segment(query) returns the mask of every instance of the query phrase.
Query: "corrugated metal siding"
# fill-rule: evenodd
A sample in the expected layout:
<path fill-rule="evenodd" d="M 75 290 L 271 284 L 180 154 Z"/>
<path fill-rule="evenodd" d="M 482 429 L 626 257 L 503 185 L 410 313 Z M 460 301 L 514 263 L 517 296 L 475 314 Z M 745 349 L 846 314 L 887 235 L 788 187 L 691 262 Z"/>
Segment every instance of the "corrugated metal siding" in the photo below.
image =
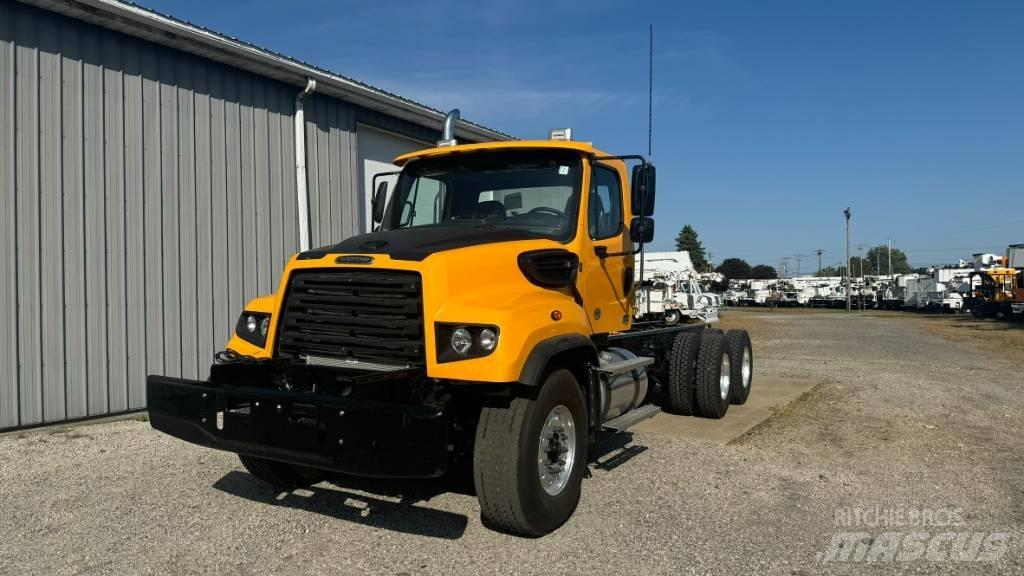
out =
<path fill-rule="evenodd" d="M 0 94 L 0 142 L 5 143 L 0 148 L 0 241 L 3 247 L 0 257 L 0 428 L 16 426 L 19 421 L 19 393 L 17 287 L 17 243 L 16 158 L 12 144 L 16 138 L 14 74 L 16 51 L 12 41 L 15 24 L 7 7 L 0 6 Z"/>
<path fill-rule="evenodd" d="M 213 352 L 224 345 L 246 300 L 277 289 L 284 264 L 298 248 L 294 174 L 294 97 L 298 88 L 9 0 L 0 1 L 0 240 L 8 247 L 0 261 L 0 429 L 144 408 L 146 373 L 204 378 Z M 362 212 L 356 153 L 356 123 L 368 124 L 428 142 L 437 139 L 437 132 L 316 94 L 306 101 L 306 139 L 312 246 L 336 242 L 359 231 Z"/>

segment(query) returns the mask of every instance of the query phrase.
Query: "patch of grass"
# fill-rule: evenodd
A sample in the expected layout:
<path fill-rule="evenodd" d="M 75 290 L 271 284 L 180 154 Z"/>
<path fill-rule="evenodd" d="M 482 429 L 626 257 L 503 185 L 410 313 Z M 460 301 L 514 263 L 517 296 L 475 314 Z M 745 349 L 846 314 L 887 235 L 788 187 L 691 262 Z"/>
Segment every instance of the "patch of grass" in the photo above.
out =
<path fill-rule="evenodd" d="M 62 436 L 68 440 L 81 439 L 92 439 L 93 436 L 86 434 L 75 428 L 65 428 L 67 429 L 56 430 L 49 432 L 49 436 Z"/>
<path fill-rule="evenodd" d="M 1010 360 L 1024 362 L 1024 323 L 981 319 L 966 315 L 953 315 L 951 316 L 923 316 L 912 320 L 928 331 L 952 341 L 969 343 L 980 349 L 993 352 Z"/>

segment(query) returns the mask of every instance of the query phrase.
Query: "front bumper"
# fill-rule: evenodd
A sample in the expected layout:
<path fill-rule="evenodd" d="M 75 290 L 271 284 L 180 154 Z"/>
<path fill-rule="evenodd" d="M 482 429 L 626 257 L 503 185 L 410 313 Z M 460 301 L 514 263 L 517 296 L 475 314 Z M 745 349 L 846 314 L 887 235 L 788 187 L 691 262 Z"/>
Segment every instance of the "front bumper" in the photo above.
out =
<path fill-rule="evenodd" d="M 436 477 L 444 474 L 447 464 L 449 419 L 440 407 L 363 400 L 313 393 L 231 385 L 150 375 L 147 379 L 147 406 L 152 427 L 183 440 L 208 447 L 349 474 L 372 477 Z"/>

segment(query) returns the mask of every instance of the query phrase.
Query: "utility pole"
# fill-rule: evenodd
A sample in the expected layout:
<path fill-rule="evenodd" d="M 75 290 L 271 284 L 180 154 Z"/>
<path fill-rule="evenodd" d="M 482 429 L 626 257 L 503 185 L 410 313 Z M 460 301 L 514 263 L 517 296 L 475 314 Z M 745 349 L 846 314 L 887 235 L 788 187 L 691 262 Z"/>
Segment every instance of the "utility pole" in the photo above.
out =
<path fill-rule="evenodd" d="M 891 250 L 892 240 L 890 236 L 887 240 L 888 265 L 888 273 L 890 277 L 892 277 L 891 254 Z"/>
<path fill-rule="evenodd" d="M 845 268 L 846 286 L 846 307 L 847 311 L 851 311 L 851 291 L 850 272 L 849 268 L 850 262 L 850 227 L 851 211 L 849 206 L 843 211 L 846 222 L 846 264 Z"/>
<path fill-rule="evenodd" d="M 822 255 L 825 251 L 821 249 L 818 249 L 814 252 L 817 254 L 818 258 L 818 273 L 820 276 L 820 274 L 822 267 Z"/>
<path fill-rule="evenodd" d="M 863 282 L 863 265 L 864 261 L 863 254 L 863 244 L 858 244 L 858 255 L 860 272 L 859 275 Z"/>
<path fill-rule="evenodd" d="M 863 253 L 863 244 L 858 244 L 858 255 L 860 270 L 860 279 L 858 297 L 858 307 L 862 312 L 864 308 L 863 298 L 864 278 L 863 266 L 864 262 Z"/>
<path fill-rule="evenodd" d="M 801 265 L 802 259 L 807 258 L 807 255 L 799 254 L 795 254 L 794 257 L 797 263 L 797 272 L 796 277 L 801 277 Z"/>
<path fill-rule="evenodd" d="M 780 279 L 788 277 L 788 263 L 791 257 L 784 257 L 781 259 L 780 274 Z"/>

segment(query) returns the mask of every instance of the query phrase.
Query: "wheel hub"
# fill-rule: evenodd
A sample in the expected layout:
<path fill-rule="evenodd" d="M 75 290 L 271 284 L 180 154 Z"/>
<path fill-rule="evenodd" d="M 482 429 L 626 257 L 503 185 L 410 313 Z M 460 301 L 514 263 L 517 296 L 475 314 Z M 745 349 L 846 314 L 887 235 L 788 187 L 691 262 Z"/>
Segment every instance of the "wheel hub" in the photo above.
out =
<path fill-rule="evenodd" d="M 541 431 L 538 446 L 538 472 L 541 485 L 548 494 L 554 496 L 560 493 L 568 483 L 575 462 L 576 450 L 576 443 L 575 424 L 571 413 L 568 408 L 562 405 L 558 405 L 553 408 L 547 417 Z"/>
<path fill-rule="evenodd" d="M 742 381 L 741 385 L 745 388 L 749 388 L 752 374 L 752 368 L 751 353 L 749 348 L 744 348 L 741 370 L 742 376 Z"/>
<path fill-rule="evenodd" d="M 720 393 L 722 400 L 726 400 L 728 398 L 730 389 L 730 377 L 731 369 L 730 360 L 728 354 L 723 354 L 721 362 L 720 383 Z"/>

